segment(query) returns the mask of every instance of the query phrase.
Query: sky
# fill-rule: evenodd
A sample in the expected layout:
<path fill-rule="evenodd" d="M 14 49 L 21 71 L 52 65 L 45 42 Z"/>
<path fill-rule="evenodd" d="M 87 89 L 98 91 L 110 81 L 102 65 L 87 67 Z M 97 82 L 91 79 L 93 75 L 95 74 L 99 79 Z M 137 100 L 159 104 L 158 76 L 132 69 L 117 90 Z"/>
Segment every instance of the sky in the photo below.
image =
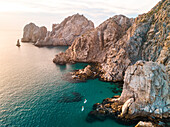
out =
<path fill-rule="evenodd" d="M 161 0 L 0 0 L 0 30 L 22 30 L 25 25 L 31 22 L 32 22 L 39 26 L 45 26 L 50 30 L 53 23 L 59 23 L 67 17 L 77 13 L 82 14 L 94 22 L 95 26 L 97 26 L 110 17 L 113 17 L 114 15 L 121 14 L 131 18 L 131 17 L 136 18 L 139 14 L 146 13 L 160 1 Z"/>

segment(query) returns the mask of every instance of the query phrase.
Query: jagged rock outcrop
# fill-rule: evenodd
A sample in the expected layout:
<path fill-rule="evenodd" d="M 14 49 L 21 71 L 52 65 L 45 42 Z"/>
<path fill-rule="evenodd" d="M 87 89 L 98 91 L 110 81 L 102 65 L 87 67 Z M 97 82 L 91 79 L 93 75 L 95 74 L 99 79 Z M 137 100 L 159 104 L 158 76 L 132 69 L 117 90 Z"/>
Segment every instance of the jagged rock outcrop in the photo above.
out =
<path fill-rule="evenodd" d="M 117 43 L 117 41 L 125 35 L 126 31 L 131 25 L 133 20 L 130 19 L 122 15 L 117 15 L 107 20 L 103 23 L 93 30 L 88 32 L 82 36 L 76 39 L 74 42 L 65 53 L 61 53 L 57 55 L 56 56 L 53 61 L 58 64 L 72 63 L 75 62 L 93 62 L 104 63 L 108 60 L 107 58 L 115 56 L 118 60 L 121 56 L 124 63 L 125 64 L 120 65 L 119 62 L 115 65 L 119 65 L 118 66 L 116 71 L 121 73 L 122 70 L 126 69 L 129 64 L 130 64 L 130 60 L 128 59 L 124 49 L 124 43 Z M 117 77 L 121 77 L 119 80 L 122 80 L 122 74 L 119 75 L 118 73 Z M 112 49 L 110 50 L 111 47 L 115 47 Z M 102 70 L 104 74 L 106 72 Z M 113 79 L 109 79 L 110 81 Z M 121 53 L 124 52 L 123 54 Z"/>
<path fill-rule="evenodd" d="M 76 71 L 71 73 L 72 74 L 72 78 L 80 81 L 84 81 L 90 78 L 92 79 L 96 78 L 99 74 L 98 70 L 99 70 L 97 66 L 94 64 L 92 65 L 87 65 L 84 69 L 80 69 Z"/>
<path fill-rule="evenodd" d="M 159 121 L 168 121 L 170 116 L 170 83 L 168 75 L 166 71 L 166 67 L 162 64 L 160 64 L 156 62 L 147 62 L 140 60 L 142 61 L 137 61 L 135 65 L 129 66 L 125 73 L 125 75 L 123 87 L 123 91 L 120 97 L 118 98 L 109 98 L 105 99 L 100 105 L 99 103 L 94 105 L 94 111 L 90 112 L 88 116 L 99 119 L 102 119 L 109 116 L 110 117 L 115 117 L 122 120 L 126 121 L 145 120 L 149 120 L 153 122 L 154 122 L 154 124 L 162 123 Z"/>
<path fill-rule="evenodd" d="M 126 103 L 131 97 L 135 100 L 130 102 L 132 103 L 123 107 L 127 109 L 127 113 L 121 114 L 121 117 L 126 117 L 124 116 L 128 115 L 132 117 L 143 116 L 151 115 L 155 117 L 163 118 L 167 118 L 170 117 L 170 113 L 169 109 L 170 103 L 170 85 L 169 78 L 164 65 L 159 64 L 155 62 L 150 62 L 138 61 L 137 63 L 131 66 L 127 69 L 125 74 L 124 81 L 123 91 L 119 100 L 120 101 L 124 103 Z"/>
<path fill-rule="evenodd" d="M 137 61 L 142 59 L 143 60 L 147 60 L 156 61 L 163 64 L 167 66 L 169 62 L 170 47 L 169 34 L 170 29 L 169 16 L 170 9 L 168 5 L 170 4 L 169 0 L 162 0 L 149 12 L 145 14 L 141 15 L 134 19 L 130 19 L 122 15 L 116 16 L 107 20 L 103 23 L 93 30 L 88 32 L 74 41 L 71 47 L 64 53 L 57 54 L 53 61 L 58 64 L 62 64 L 78 62 L 96 62 L 102 65 L 100 78 L 106 81 L 114 81 L 114 82 L 123 80 L 124 74 L 128 66 L 133 64 Z"/>
<path fill-rule="evenodd" d="M 124 16 L 120 15 L 121 16 L 116 16 L 107 20 L 98 27 L 95 29 L 87 32 L 87 33 L 76 39 L 69 49 L 64 53 L 62 53 L 58 54 L 54 60 L 55 63 L 62 64 L 72 62 L 103 62 L 105 61 L 106 53 L 110 46 L 116 42 L 124 35 L 126 31 L 131 25 L 130 19 Z M 125 29 L 121 27 L 123 26 L 126 26 L 126 30 L 123 30 Z M 118 20 L 121 19 L 121 22 Z"/>
<path fill-rule="evenodd" d="M 38 41 L 39 40 L 43 40 L 45 37 L 47 32 L 47 28 L 43 26 L 41 27 L 36 26 L 34 23 L 31 23 L 27 24 L 24 28 L 23 34 L 23 38 L 20 40 L 23 42 L 33 42 L 34 43 Z"/>
<path fill-rule="evenodd" d="M 43 46 L 54 45 L 52 46 L 61 45 L 71 45 L 74 40 L 78 37 L 82 35 L 86 32 L 94 28 L 94 26 L 93 22 L 89 20 L 85 17 L 82 15 L 76 14 L 71 16 L 70 16 L 65 19 L 59 24 L 53 24 L 51 32 L 48 32 L 47 36 L 42 40 L 38 40 L 35 45 L 38 46 Z"/>

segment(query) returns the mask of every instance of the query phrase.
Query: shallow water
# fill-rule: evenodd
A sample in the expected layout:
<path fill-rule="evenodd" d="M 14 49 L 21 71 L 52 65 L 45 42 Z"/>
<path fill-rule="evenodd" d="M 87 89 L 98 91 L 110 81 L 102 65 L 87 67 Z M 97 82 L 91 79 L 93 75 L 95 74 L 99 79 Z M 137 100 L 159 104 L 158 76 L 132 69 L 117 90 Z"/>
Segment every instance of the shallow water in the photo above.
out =
<path fill-rule="evenodd" d="M 112 88 L 117 86 L 113 84 L 102 82 L 97 79 L 79 83 L 72 83 L 62 78 L 64 75 L 73 70 L 83 68 L 86 64 L 82 63 L 70 65 L 63 66 L 55 65 L 52 60 L 56 54 L 67 49 L 67 47 L 49 47 L 39 48 L 27 43 L 21 43 L 21 47 L 19 48 L 15 46 L 17 39 L 21 37 L 21 31 L 0 31 L 0 98 L 0 126 L 32 127 L 80 127 L 78 126 L 85 127 L 125 127 L 117 123 L 113 120 L 106 120 L 103 122 L 98 121 L 91 123 L 86 122 L 87 115 L 92 109 L 93 103 L 101 102 L 105 98 L 113 96 Z M 85 106 L 85 110 L 82 113 L 81 106 Z M 83 103 L 85 98 L 88 100 L 86 104 Z"/>

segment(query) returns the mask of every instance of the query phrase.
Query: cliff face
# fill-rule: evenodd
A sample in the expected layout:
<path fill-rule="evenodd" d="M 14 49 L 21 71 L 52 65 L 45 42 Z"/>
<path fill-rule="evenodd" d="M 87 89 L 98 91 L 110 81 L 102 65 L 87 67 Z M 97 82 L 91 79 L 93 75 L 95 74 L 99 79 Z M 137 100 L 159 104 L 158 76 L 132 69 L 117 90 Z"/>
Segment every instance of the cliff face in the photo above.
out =
<path fill-rule="evenodd" d="M 149 62 L 139 61 L 133 65 L 129 67 L 126 71 L 124 79 L 123 91 L 120 98 L 119 97 L 119 101 L 124 103 L 122 110 L 121 117 L 126 117 L 124 116 L 129 115 L 132 119 L 132 117 L 143 116 L 151 115 L 155 117 L 163 118 L 167 118 L 170 117 L 169 107 L 170 103 L 170 97 L 169 92 L 170 94 L 169 79 L 168 75 L 166 72 L 165 66 L 162 65 L 155 62 Z M 127 105 L 125 105 L 125 104 L 129 99 L 133 99 L 135 101 L 133 101 Z M 123 109 L 127 109 L 126 111 Z"/>
<path fill-rule="evenodd" d="M 43 26 L 44 27 L 39 27 L 34 24 L 35 23 L 29 23 L 31 24 L 27 24 L 24 28 L 23 34 L 23 38 L 20 40 L 23 42 L 33 42 L 34 43 L 38 41 L 39 40 L 41 40 L 45 38 L 47 32 L 47 28 Z"/>
<path fill-rule="evenodd" d="M 157 4 L 151 11 L 145 14 L 139 16 L 133 20 L 121 15 L 110 18 L 93 30 L 88 32 L 75 40 L 69 49 L 65 53 L 61 53 L 56 56 L 53 61 L 58 64 L 61 64 L 77 62 L 95 62 L 99 63 L 102 67 L 100 71 L 102 72 L 100 76 L 102 80 L 109 81 L 119 81 L 123 80 L 124 73 L 128 66 L 133 64 L 137 61 L 142 59 L 143 60 L 147 60 L 156 61 L 163 64 L 168 65 L 170 51 L 169 47 L 169 33 L 170 29 L 169 16 L 169 0 L 163 0 Z"/>
<path fill-rule="evenodd" d="M 75 39 L 76 38 L 80 36 L 86 32 L 94 28 L 94 26 L 93 22 L 89 20 L 85 17 L 82 15 L 76 14 L 71 16 L 70 16 L 65 19 L 59 24 L 53 24 L 51 32 L 48 32 L 47 37 L 46 35 L 45 39 L 37 41 L 35 45 L 38 46 L 54 45 L 52 46 L 60 45 L 71 45 L 72 43 Z"/>
<path fill-rule="evenodd" d="M 119 96 L 113 96 L 115 97 L 111 98 L 104 99 L 102 103 L 96 103 L 93 107 L 93 111 L 90 112 L 87 118 L 87 120 L 91 120 L 96 119 L 103 120 L 107 117 L 111 117 L 112 118 L 114 117 L 125 122 L 131 122 L 141 120 L 148 121 L 148 120 L 158 125 L 153 125 L 156 127 L 161 126 L 159 121 L 163 121 L 165 122 L 169 121 L 170 113 L 169 107 L 170 105 L 170 88 L 169 79 L 168 75 L 166 71 L 166 67 L 162 64 L 155 62 L 150 61 L 148 62 L 140 60 L 141 61 L 137 61 L 134 65 L 128 67 L 125 73 L 124 79 L 123 90 L 122 94 L 118 99 L 117 97 Z"/>
<path fill-rule="evenodd" d="M 62 53 L 56 56 L 56 57 L 54 60 L 54 62 L 61 64 L 72 62 L 100 62 L 100 63 L 104 62 L 106 57 L 107 51 L 110 47 L 110 46 L 115 44 L 125 33 L 125 32 L 131 25 L 131 21 L 127 17 L 120 15 L 121 16 L 116 16 L 107 20 L 95 29 L 89 31 L 81 36 L 82 37 L 77 38 L 71 46 L 66 52 L 67 53 Z M 121 19 L 121 23 L 120 21 Z"/>

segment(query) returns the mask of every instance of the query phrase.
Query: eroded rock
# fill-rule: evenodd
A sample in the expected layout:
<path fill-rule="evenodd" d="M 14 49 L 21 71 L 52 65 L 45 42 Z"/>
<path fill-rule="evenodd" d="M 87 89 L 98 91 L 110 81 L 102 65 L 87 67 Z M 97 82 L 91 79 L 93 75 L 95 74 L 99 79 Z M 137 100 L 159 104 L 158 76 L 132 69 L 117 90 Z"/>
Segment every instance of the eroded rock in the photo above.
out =
<path fill-rule="evenodd" d="M 23 42 L 30 42 L 34 43 L 38 41 L 39 40 L 43 40 L 45 37 L 47 32 L 47 28 L 43 26 L 44 27 L 39 27 L 34 24 L 34 23 L 30 23 L 28 24 L 24 27 L 23 34 L 23 38 L 20 40 Z"/>
<path fill-rule="evenodd" d="M 59 24 L 53 24 L 51 33 L 50 31 L 47 35 L 44 40 L 38 40 L 35 45 L 38 46 L 48 46 L 67 45 L 71 45 L 74 40 L 78 37 L 82 35 L 86 32 L 94 28 L 94 26 L 93 22 L 89 20 L 85 17 L 82 15 L 76 14 L 71 16 L 70 16 L 66 18 Z"/>
<path fill-rule="evenodd" d="M 99 77 L 98 66 L 94 64 L 90 65 L 88 65 L 83 69 L 81 69 L 77 71 L 70 73 L 72 74 L 72 78 L 80 81 L 84 81 L 88 79 L 93 79 L 97 77 L 98 75 Z"/>
<path fill-rule="evenodd" d="M 57 54 L 53 61 L 58 64 L 63 64 L 77 62 L 93 62 L 101 64 L 101 68 L 100 69 L 101 73 L 100 78 L 105 81 L 114 81 L 112 82 L 122 81 L 126 70 L 128 66 L 133 64 L 137 61 L 142 59 L 148 61 L 156 61 L 165 65 L 168 67 L 170 50 L 169 45 L 170 41 L 169 40 L 169 34 L 170 28 L 169 26 L 170 20 L 168 19 L 169 15 L 169 0 L 162 0 L 152 9 L 148 13 L 140 15 L 134 19 L 130 19 L 124 16 L 120 15 L 115 16 L 107 20 L 93 30 L 90 31 L 75 40 L 72 45 L 65 53 L 61 53 Z"/>
<path fill-rule="evenodd" d="M 159 64 L 155 62 L 149 62 L 139 61 L 127 69 L 125 74 L 124 81 L 123 91 L 120 98 L 120 101 L 125 102 L 130 98 L 134 98 L 136 100 L 130 105 L 128 114 L 137 117 L 138 115 L 141 116 L 141 115 L 145 116 L 151 114 L 155 117 L 163 118 L 167 118 L 170 117 L 170 112 L 166 109 L 169 108 L 170 102 L 170 87 L 169 78 L 164 65 Z"/>
<path fill-rule="evenodd" d="M 101 79 L 108 81 L 113 81 L 113 76 L 110 78 L 110 74 L 115 76 L 115 81 L 121 81 L 123 77 L 123 72 L 131 62 L 125 52 L 124 46 L 124 43 L 117 43 L 118 40 L 126 34 L 126 30 L 130 27 L 132 23 L 131 19 L 128 18 L 122 15 L 118 15 L 111 18 L 107 20 L 95 29 L 88 32 L 82 36 L 76 39 L 69 49 L 64 53 L 60 53 L 55 57 L 53 61 L 58 64 L 63 64 L 77 62 L 91 62 L 96 63 L 94 62 L 100 63 L 102 67 L 101 70 L 102 72 Z M 106 64 L 108 65 L 107 67 L 103 64 L 108 61 L 110 57 L 111 58 L 114 57 L 115 59 L 115 67 L 110 64 Z M 112 73 L 115 69 L 116 71 L 117 72 Z M 116 61 L 120 58 L 122 58 L 118 61 Z M 106 72 L 110 72 L 109 74 Z M 113 66 L 111 67 L 109 65 Z"/>
<path fill-rule="evenodd" d="M 110 98 L 104 99 L 102 103 L 98 103 L 95 107 L 95 114 L 97 114 L 97 116 L 100 116 L 100 112 L 98 112 L 99 109 L 105 111 L 105 117 L 115 117 L 124 121 L 128 122 L 132 121 L 145 120 L 149 120 L 155 123 L 155 124 L 159 124 L 161 122 L 158 120 L 168 121 L 170 116 L 170 112 L 169 108 L 170 102 L 170 88 L 169 77 L 166 71 L 166 67 L 162 64 L 161 64 L 154 62 L 148 62 L 144 61 L 140 60 L 142 61 L 138 61 L 133 65 L 128 67 L 128 68 L 125 73 L 123 88 L 123 92 L 119 98 Z"/>

